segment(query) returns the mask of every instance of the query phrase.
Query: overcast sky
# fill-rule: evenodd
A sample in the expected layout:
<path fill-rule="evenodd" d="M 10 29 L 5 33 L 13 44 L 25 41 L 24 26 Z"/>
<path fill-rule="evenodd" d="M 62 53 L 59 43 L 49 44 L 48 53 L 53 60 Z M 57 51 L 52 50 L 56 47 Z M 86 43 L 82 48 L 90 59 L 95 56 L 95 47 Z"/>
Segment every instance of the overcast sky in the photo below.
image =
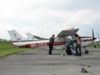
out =
<path fill-rule="evenodd" d="M 91 36 L 92 34 L 91 32 L 92 28 L 93 28 L 95 32 L 95 36 L 97 36 L 97 32 L 100 35 L 100 0 L 0 0 L 0 38 L 9 39 L 10 39 L 8 32 L 8 30 L 10 30 L 14 29 L 18 31 L 22 36 L 26 37 L 26 33 L 29 32 L 35 35 L 37 35 L 43 37 L 49 37 L 53 34 L 57 35 L 61 30 L 71 27 L 79 28 L 79 32 L 77 32 L 81 35 Z"/>

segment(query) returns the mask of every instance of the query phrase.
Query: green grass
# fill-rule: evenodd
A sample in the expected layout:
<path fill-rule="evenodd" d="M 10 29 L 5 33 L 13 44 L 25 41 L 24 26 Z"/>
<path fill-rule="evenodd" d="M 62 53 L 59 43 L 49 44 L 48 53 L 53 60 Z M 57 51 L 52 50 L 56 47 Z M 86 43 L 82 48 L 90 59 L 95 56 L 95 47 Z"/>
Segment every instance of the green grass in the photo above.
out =
<path fill-rule="evenodd" d="M 92 45 L 94 44 L 90 44 L 89 47 L 94 47 L 94 45 L 96 45 L 96 48 L 100 48 L 100 44 L 96 44 Z"/>
<path fill-rule="evenodd" d="M 5 57 L 9 55 L 16 54 L 23 52 L 27 50 L 30 50 L 30 48 L 15 48 L 13 47 L 12 42 L 0 42 L 0 58 Z"/>

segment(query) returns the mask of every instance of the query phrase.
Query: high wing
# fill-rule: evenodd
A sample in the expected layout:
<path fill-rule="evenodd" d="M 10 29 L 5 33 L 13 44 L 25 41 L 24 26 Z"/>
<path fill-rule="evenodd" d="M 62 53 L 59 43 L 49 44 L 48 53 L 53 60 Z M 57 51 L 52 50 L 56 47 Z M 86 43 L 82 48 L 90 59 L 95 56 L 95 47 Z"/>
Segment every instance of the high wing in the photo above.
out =
<path fill-rule="evenodd" d="M 56 36 L 59 37 L 71 36 L 78 32 L 79 29 L 78 28 L 76 29 L 71 29 L 63 30 Z"/>

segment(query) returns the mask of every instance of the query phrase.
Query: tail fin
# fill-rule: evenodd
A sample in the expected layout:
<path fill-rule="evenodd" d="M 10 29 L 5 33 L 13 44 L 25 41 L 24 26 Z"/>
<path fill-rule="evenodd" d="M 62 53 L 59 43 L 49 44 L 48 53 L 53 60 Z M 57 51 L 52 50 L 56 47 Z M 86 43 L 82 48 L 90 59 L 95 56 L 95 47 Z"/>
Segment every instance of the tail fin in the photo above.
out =
<path fill-rule="evenodd" d="M 22 36 L 15 30 L 12 30 L 8 31 L 8 32 L 10 36 L 12 41 L 21 41 L 26 39 L 22 37 L 24 36 Z"/>
<path fill-rule="evenodd" d="M 29 40 L 38 40 L 38 39 L 34 37 L 31 33 L 26 33 L 27 36 Z"/>

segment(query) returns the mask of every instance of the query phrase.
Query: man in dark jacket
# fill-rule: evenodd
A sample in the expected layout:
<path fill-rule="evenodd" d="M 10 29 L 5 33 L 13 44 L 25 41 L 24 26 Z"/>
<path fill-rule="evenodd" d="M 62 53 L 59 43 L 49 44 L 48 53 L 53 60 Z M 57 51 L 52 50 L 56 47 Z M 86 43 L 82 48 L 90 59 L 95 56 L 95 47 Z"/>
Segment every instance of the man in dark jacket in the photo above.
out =
<path fill-rule="evenodd" d="M 52 53 L 54 40 L 55 35 L 53 34 L 51 38 L 50 36 L 49 43 L 49 53 L 51 56 Z"/>

